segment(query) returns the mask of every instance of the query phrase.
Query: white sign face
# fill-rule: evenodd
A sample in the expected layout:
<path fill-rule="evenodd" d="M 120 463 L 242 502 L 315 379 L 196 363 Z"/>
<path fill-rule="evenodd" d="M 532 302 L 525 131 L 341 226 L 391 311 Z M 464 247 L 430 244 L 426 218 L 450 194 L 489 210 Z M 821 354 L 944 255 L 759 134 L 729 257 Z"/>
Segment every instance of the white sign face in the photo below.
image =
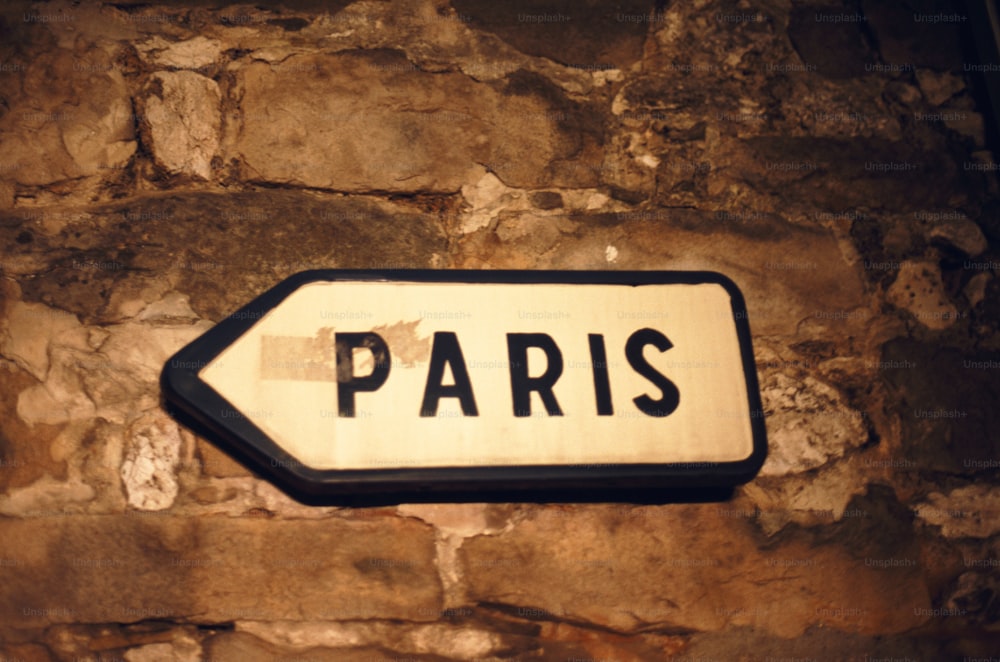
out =
<path fill-rule="evenodd" d="M 756 378 L 747 377 L 749 343 L 745 319 L 734 313 L 734 286 L 724 279 L 630 285 L 617 282 L 431 282 L 395 276 L 396 280 L 309 279 L 239 321 L 243 327 L 224 348 L 214 347 L 205 360 L 194 362 L 197 381 L 225 400 L 226 406 L 209 414 L 212 420 L 248 422 L 289 457 L 279 462 L 314 471 L 540 466 L 610 467 L 617 465 L 739 465 L 763 461 Z"/>

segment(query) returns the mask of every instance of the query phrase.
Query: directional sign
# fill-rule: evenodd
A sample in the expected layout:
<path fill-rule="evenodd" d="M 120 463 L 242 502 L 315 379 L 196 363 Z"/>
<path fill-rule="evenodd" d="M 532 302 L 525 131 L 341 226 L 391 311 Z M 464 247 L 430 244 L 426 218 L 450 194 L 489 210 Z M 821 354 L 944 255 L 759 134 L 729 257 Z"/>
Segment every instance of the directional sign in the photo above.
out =
<path fill-rule="evenodd" d="M 732 280 L 709 272 L 324 271 L 303 272 L 287 279 L 223 321 L 169 359 L 162 374 L 166 396 L 221 443 L 291 488 L 312 494 L 428 490 L 511 489 L 617 486 L 670 488 L 737 484 L 753 478 L 767 454 L 764 427 L 744 299 Z"/>

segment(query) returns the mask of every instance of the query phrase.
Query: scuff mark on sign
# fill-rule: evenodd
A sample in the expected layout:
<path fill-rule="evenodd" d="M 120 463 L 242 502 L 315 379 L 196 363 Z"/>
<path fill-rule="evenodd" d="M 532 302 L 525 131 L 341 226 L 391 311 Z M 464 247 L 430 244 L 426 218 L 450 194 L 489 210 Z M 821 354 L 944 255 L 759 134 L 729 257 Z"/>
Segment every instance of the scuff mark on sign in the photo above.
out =
<path fill-rule="evenodd" d="M 261 378 L 269 380 L 325 381 L 337 382 L 335 334 L 333 327 L 322 327 L 311 337 L 261 335 Z M 431 337 L 418 337 L 416 328 L 420 320 L 409 322 L 400 322 L 375 327 L 370 331 L 383 338 L 391 351 L 392 357 L 407 367 L 413 367 L 418 363 L 427 362 L 430 356 Z M 370 375 L 374 367 L 372 351 L 359 347 L 354 350 L 354 375 Z"/>
<path fill-rule="evenodd" d="M 390 348 L 393 358 L 397 359 L 407 367 L 413 367 L 418 363 L 429 361 L 431 346 L 431 337 L 418 337 L 416 328 L 420 320 L 409 322 L 400 321 L 394 324 L 377 326 L 371 330 L 382 337 Z"/>
<path fill-rule="evenodd" d="M 275 380 L 282 379 L 304 381 L 337 381 L 334 331 L 332 327 L 324 327 L 319 329 L 314 337 L 279 336 L 262 335 L 261 340 L 261 378 Z"/>

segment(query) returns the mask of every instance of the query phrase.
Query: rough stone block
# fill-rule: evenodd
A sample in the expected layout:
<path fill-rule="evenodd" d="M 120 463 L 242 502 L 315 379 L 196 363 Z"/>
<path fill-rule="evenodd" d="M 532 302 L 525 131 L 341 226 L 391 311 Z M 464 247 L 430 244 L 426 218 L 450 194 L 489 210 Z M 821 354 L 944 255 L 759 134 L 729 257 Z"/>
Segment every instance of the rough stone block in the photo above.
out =
<path fill-rule="evenodd" d="M 47 252 L 47 277 L 22 281 L 25 301 L 45 301 L 47 305 L 77 314 L 85 322 L 121 323 L 124 314 L 137 315 L 172 288 L 186 296 L 195 315 L 215 321 L 231 313 L 284 277 L 309 268 L 425 268 L 441 265 L 448 244 L 437 216 L 404 204 L 312 194 L 307 192 L 270 190 L 265 192 L 213 193 L 181 193 L 160 197 L 136 198 L 127 203 L 103 205 L 89 212 L 95 223 L 70 224 L 68 231 L 79 232 L 77 257 L 62 258 L 60 240 L 39 237 L 30 245 L 21 246 L 13 240 L 19 231 L 16 225 L 0 225 L 0 241 L 11 247 L 10 258 Z M 156 334 L 129 322 L 111 343 L 123 361 L 141 362 L 150 349 L 165 346 L 186 332 L 184 325 L 162 326 Z M 161 365 L 142 369 L 142 374 L 157 377 Z M 86 264 L 111 265 L 107 268 L 77 269 L 86 257 Z M 167 284 L 164 279 L 176 279 L 176 288 Z"/>
<path fill-rule="evenodd" d="M 211 162 L 219 147 L 221 120 L 221 97 L 218 85 L 214 80 L 190 71 L 158 72 L 150 78 L 144 104 L 145 116 L 142 121 L 143 139 L 147 142 L 156 163 L 170 173 L 191 175 L 206 180 L 212 177 Z"/>
<path fill-rule="evenodd" d="M 894 282 L 887 292 L 887 300 L 897 307 L 908 311 L 925 327 L 936 330 L 944 329 L 954 324 L 957 318 L 958 311 L 947 295 L 937 263 L 930 261 L 906 261 L 902 265 Z"/>
<path fill-rule="evenodd" d="M 10 109 L 0 118 L 0 161 L 3 166 L 3 178 L 25 185 L 44 185 L 69 179 L 101 175 L 126 163 L 135 150 L 132 110 L 126 83 L 119 71 L 90 65 L 76 53 L 64 49 L 48 48 L 32 61 L 31 75 L 22 75 L 22 85 L 5 88 L 5 106 Z"/>
<path fill-rule="evenodd" d="M 747 524 L 717 515 L 719 505 L 673 505 L 616 512 L 613 508 L 541 511 L 502 535 L 477 537 L 466 541 L 459 553 L 472 600 L 506 606 L 525 619 L 584 622 L 621 631 L 655 628 L 713 631 L 748 625 L 784 637 L 796 637 L 811 627 L 828 627 L 859 633 L 903 632 L 927 620 L 914 611 L 929 607 L 930 598 L 916 568 L 873 567 L 838 545 L 815 545 L 793 540 L 760 549 Z"/>
<path fill-rule="evenodd" d="M 459 73 L 426 73 L 392 50 L 291 57 L 279 69 L 263 63 L 248 64 L 240 73 L 242 97 L 242 124 L 232 155 L 242 158 L 249 180 L 349 191 L 412 191 L 457 192 L 463 184 L 473 183 L 484 165 L 510 186 L 594 185 L 597 174 L 585 167 L 568 168 L 587 142 L 600 144 L 599 128 L 587 125 L 586 112 L 560 95 L 551 84 L 534 75 L 512 75 L 506 84 L 479 83 Z"/>
<path fill-rule="evenodd" d="M 132 512 L 117 516 L 83 516 L 0 521 L 0 575 L 4 589 L 0 596 L 0 613 L 6 626 L 24 628 L 56 623 L 125 623 L 156 619 L 209 624 L 246 620 L 330 620 L 376 618 L 424 620 L 442 608 L 432 529 L 411 519 L 385 518 L 377 521 L 244 519 L 224 517 L 192 519 Z"/>

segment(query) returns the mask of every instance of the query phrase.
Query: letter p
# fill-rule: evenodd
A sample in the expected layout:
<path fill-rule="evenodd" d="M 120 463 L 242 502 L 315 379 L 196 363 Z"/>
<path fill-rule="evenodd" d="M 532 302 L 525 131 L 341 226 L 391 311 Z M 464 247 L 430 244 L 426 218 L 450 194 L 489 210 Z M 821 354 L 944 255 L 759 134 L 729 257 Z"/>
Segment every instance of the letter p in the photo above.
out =
<path fill-rule="evenodd" d="M 382 386 L 388 377 L 390 369 L 390 352 L 384 339 L 374 332 L 365 332 L 361 333 L 335 333 L 336 368 L 338 387 L 338 412 L 340 417 L 355 417 L 355 393 L 360 392 L 373 392 Z M 368 375 L 359 377 L 354 374 L 354 363 L 353 356 L 355 348 L 365 348 L 371 352 L 374 360 L 372 372 Z"/>

